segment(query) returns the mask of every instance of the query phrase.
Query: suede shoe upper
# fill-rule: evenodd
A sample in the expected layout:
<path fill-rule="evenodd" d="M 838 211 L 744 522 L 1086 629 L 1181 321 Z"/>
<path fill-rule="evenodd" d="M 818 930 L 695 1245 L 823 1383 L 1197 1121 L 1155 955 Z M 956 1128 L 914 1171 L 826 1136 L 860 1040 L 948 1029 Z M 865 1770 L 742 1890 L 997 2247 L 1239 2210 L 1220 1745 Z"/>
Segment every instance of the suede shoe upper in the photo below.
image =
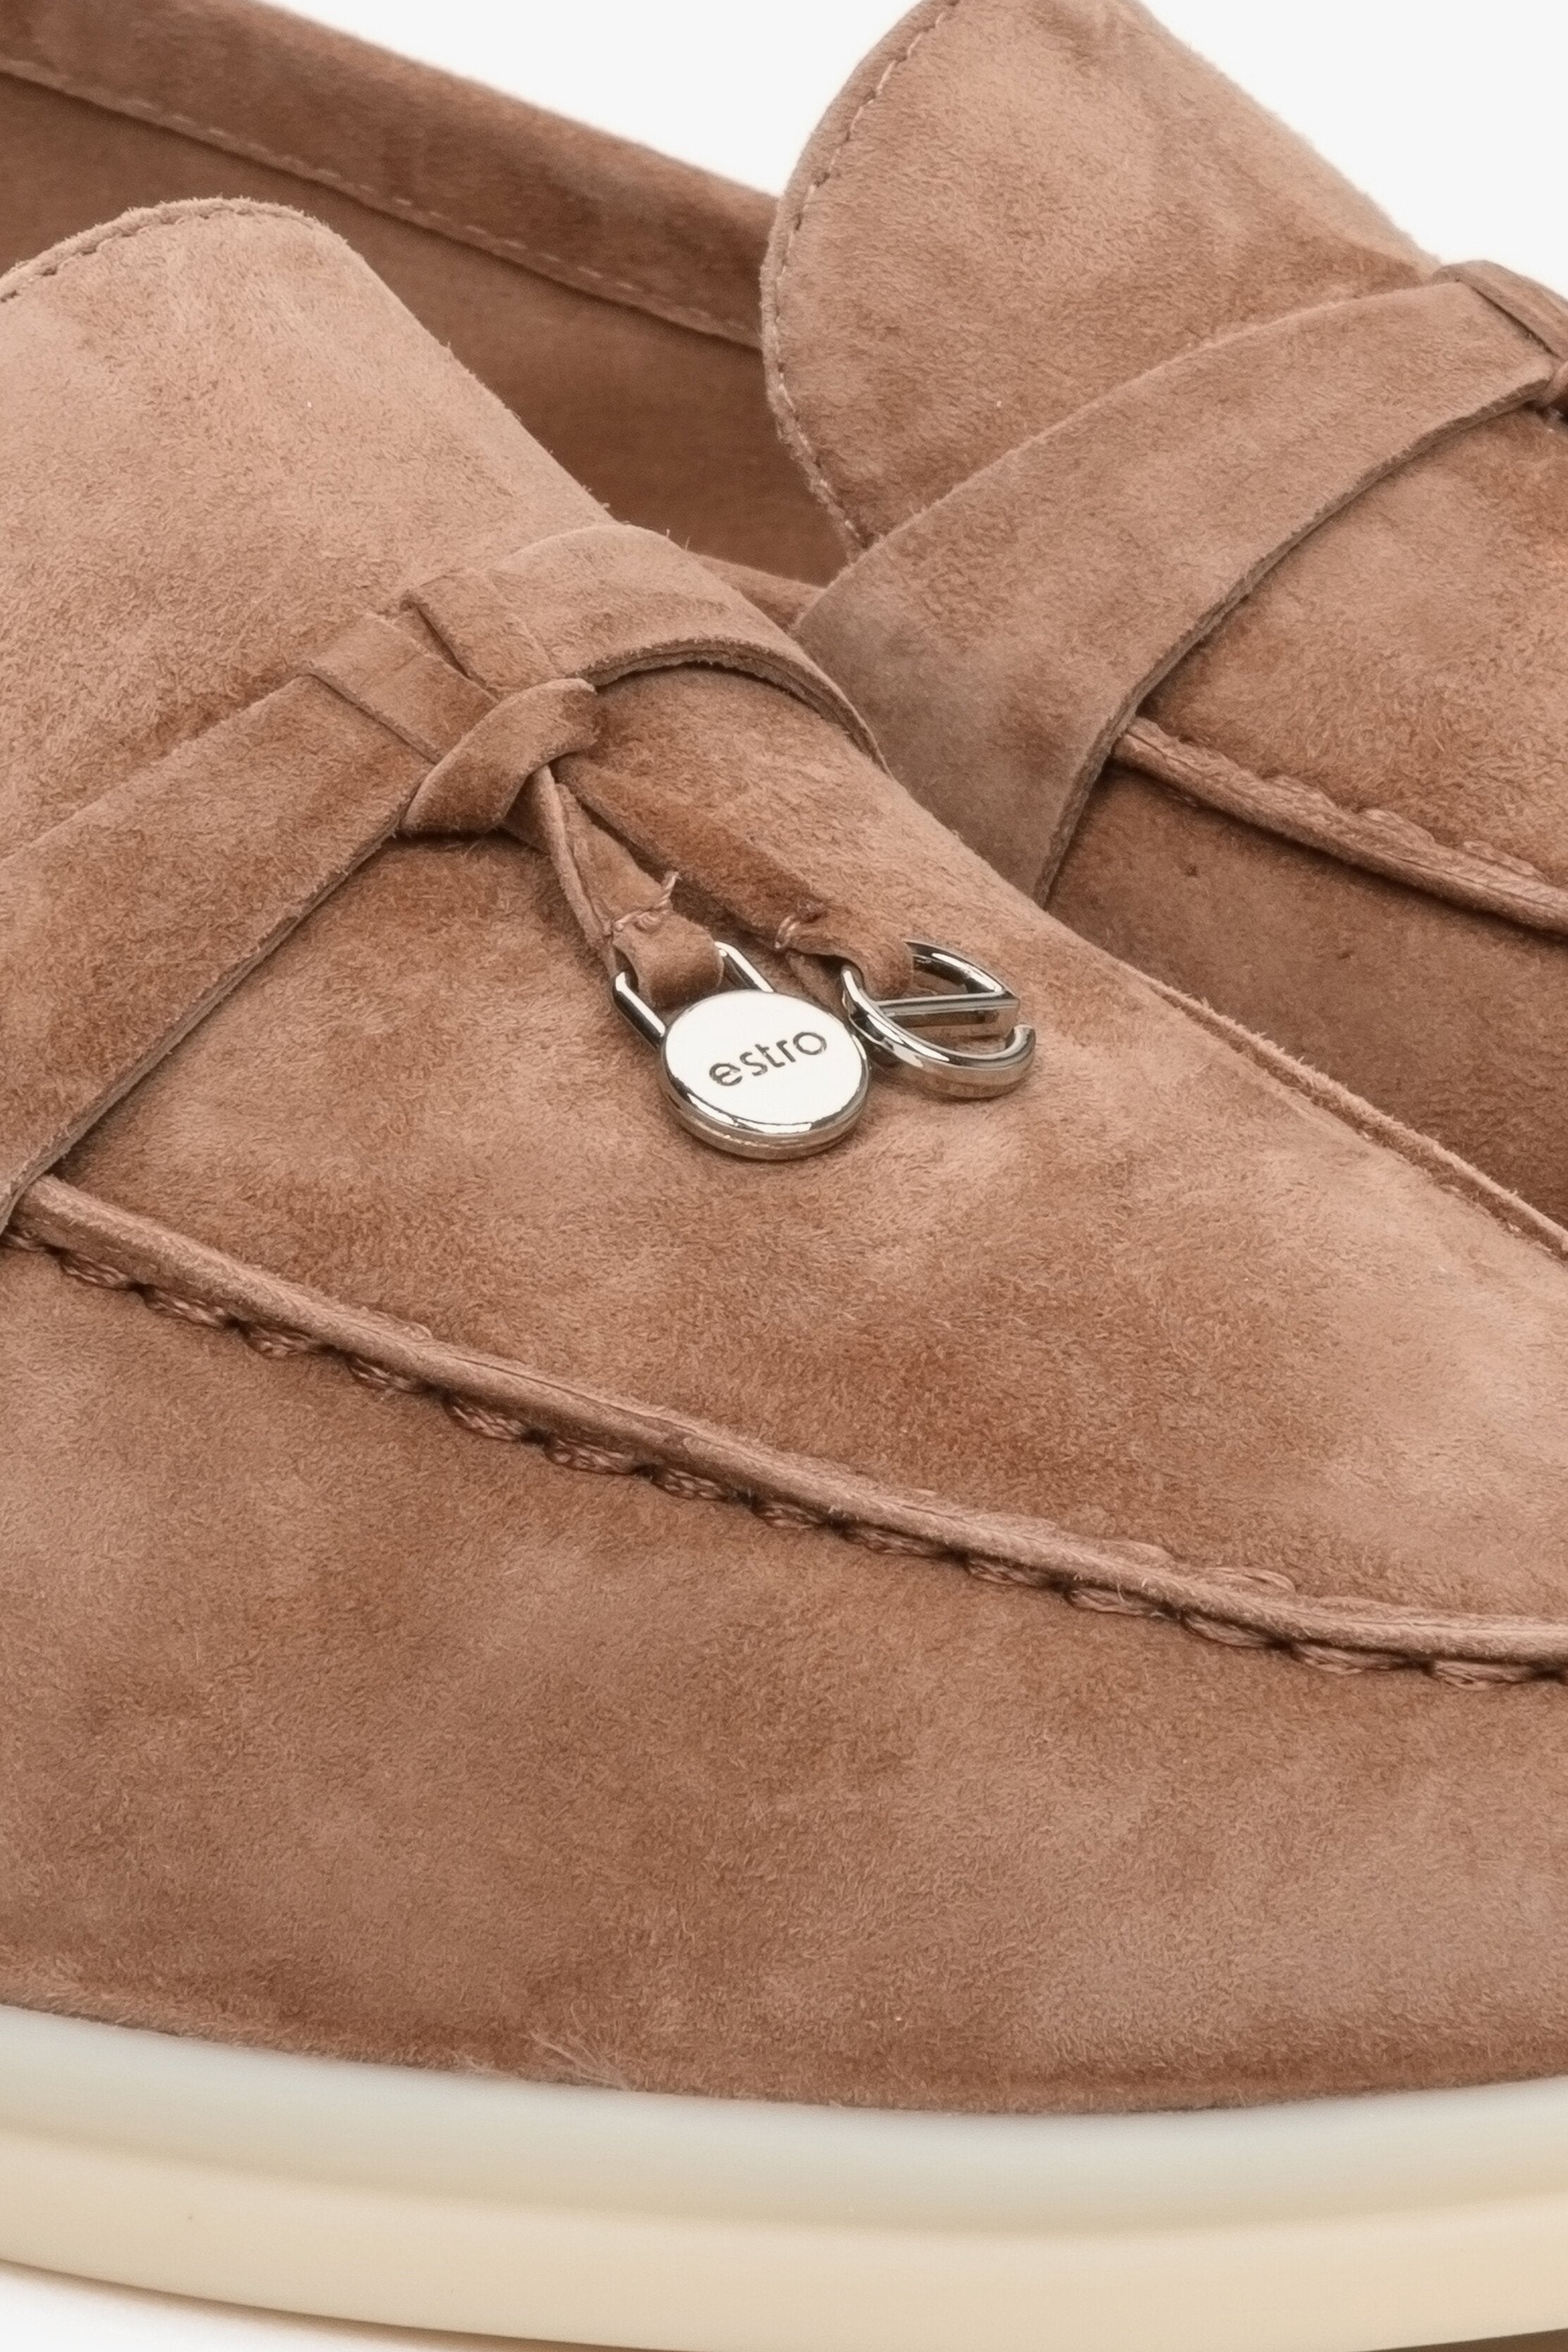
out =
<path fill-rule="evenodd" d="M 999 1101 L 948 1104 L 883 1079 L 849 1143 L 789 1167 L 722 1160 L 674 1125 L 549 856 L 505 834 L 392 838 L 303 907 L 17 1203 L 1 1266 L 1 1998 L 286 2047 L 730 2094 L 984 2108 L 1179 2105 L 1544 2072 L 1562 2066 L 1568 1241 L 1468 1171 L 1064 931 L 912 804 L 828 709 L 696 646 L 693 658 L 600 684 L 592 740 L 550 763 L 578 804 L 647 812 L 648 841 L 705 814 L 718 835 L 821 876 L 881 940 L 947 940 L 1006 976 L 1040 1032 L 1033 1076 Z M 129 218 L 0 283 L 3 888 L 36 912 L 35 877 L 82 840 L 60 964 L 6 975 L 6 1067 L 20 1066 L 67 976 L 116 1007 L 142 983 L 162 889 L 228 916 L 228 898 L 156 826 L 113 829 L 142 787 L 267 721 L 270 764 L 229 763 L 225 791 L 287 799 L 337 717 L 326 651 L 361 626 L 465 710 L 476 679 L 432 622 L 434 580 L 499 577 L 531 551 L 603 528 L 603 515 L 326 231 L 267 208 L 202 204 Z M 373 779 L 437 755 L 375 718 L 368 688 L 331 818 Z M 590 574 L 538 623 L 564 640 L 592 602 Z M 113 929 L 129 843 L 149 911 Z M 266 882 L 271 803 L 235 835 Z M 697 929 L 716 918 L 688 876 L 664 899 Z"/>
<path fill-rule="evenodd" d="M 802 624 L 803 640 L 860 695 L 900 776 L 1026 887 L 1103 945 L 1270 1035 L 1560 1215 L 1568 1205 L 1560 1141 L 1568 1104 L 1568 816 L 1563 614 L 1568 610 L 1568 452 L 1558 411 L 1568 309 L 1543 289 L 1487 267 L 1442 273 L 1373 205 L 1131 0 L 927 0 L 867 59 L 811 141 L 779 213 L 765 289 L 768 361 L 779 422 L 854 558 Z"/>

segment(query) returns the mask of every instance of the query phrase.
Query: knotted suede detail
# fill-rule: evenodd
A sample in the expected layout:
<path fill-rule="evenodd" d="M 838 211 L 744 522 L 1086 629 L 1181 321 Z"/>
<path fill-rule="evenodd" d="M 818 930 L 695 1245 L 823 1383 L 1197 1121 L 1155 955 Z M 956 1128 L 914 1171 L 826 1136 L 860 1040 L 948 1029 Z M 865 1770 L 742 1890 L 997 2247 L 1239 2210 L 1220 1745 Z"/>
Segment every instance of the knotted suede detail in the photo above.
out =
<path fill-rule="evenodd" d="M 653 534 L 605 525 L 538 542 L 491 573 L 455 572 L 418 591 L 398 619 L 364 614 L 277 689 L 131 776 L 0 864 L 0 1230 L 25 1186 L 49 1167 L 336 887 L 397 833 L 513 831 L 548 850 L 584 934 L 612 968 L 624 961 L 655 1003 L 673 1003 L 719 981 L 712 938 L 671 905 L 676 873 L 653 877 L 574 800 L 550 764 L 591 746 L 598 733 L 597 687 L 632 672 L 716 663 L 787 691 L 864 744 L 869 739 L 841 694 L 784 634 L 726 583 Z M 908 962 L 903 944 L 837 902 L 713 817 L 679 816 L 679 777 L 667 798 L 647 794 L 603 812 L 661 857 L 674 856 L 703 893 L 791 953 L 846 954 L 892 985 Z"/>
<path fill-rule="evenodd" d="M 877 751 L 862 719 L 832 681 L 723 579 L 653 534 L 623 526 L 594 526 L 538 542 L 497 570 L 455 572 L 419 588 L 413 603 L 468 675 L 497 693 L 532 688 L 563 669 L 597 683 L 679 661 L 745 669 L 792 691 L 841 726 L 870 757 Z M 574 798 L 637 849 L 694 879 L 757 934 L 803 963 L 821 958 L 856 961 L 876 992 L 896 995 L 913 981 L 905 943 L 844 893 L 821 898 L 779 849 L 727 825 L 674 789 L 653 792 L 628 774 L 601 769 L 572 777 Z M 547 828 L 537 806 L 520 811 L 514 829 L 548 843 L 586 935 L 632 964 L 641 990 L 656 1004 L 674 1003 L 695 992 L 705 954 L 717 981 L 713 944 L 670 908 L 668 878 L 650 897 L 648 877 L 604 845 L 591 854 L 578 816 L 560 816 Z M 740 637 L 732 618 L 737 608 L 759 625 Z M 570 873 L 564 861 L 569 843 L 577 845 Z"/>
<path fill-rule="evenodd" d="M 549 762 L 592 745 L 600 732 L 597 691 L 585 678 L 549 676 L 551 661 L 486 574 L 452 574 L 411 599 L 412 606 L 477 616 L 477 633 L 491 675 L 483 686 L 419 643 L 409 630 L 376 614 L 364 615 L 308 666 L 308 674 L 435 762 L 402 815 L 402 835 L 480 834 L 505 827 L 551 856 L 569 905 L 588 940 L 612 971 L 627 962 L 642 992 L 657 1005 L 671 1004 L 717 987 L 723 973 L 712 937 L 674 910 L 671 887 L 653 884 L 627 853 L 579 812 L 565 809 L 563 790 L 548 773 Z M 549 813 L 531 787 L 549 783 Z"/>
<path fill-rule="evenodd" d="M 870 548 L 802 615 L 798 635 L 866 710 L 891 765 L 926 804 L 1019 886 L 1043 896 L 1108 751 L 1147 695 L 1305 537 L 1370 486 L 1458 431 L 1552 394 L 1568 315 L 1542 289 L 1500 299 L 1500 271 L 1483 288 L 1453 279 L 1298 311 L 1197 349 L 1132 380 L 995 461 Z"/>
<path fill-rule="evenodd" d="M 599 524 L 538 541 L 491 571 L 450 573 L 415 591 L 416 606 L 465 671 L 500 691 L 554 676 L 577 676 L 599 685 L 638 672 L 692 663 L 739 670 L 788 690 L 838 724 L 866 754 L 876 757 L 876 746 L 859 710 L 832 678 L 801 656 L 800 648 L 724 580 L 658 534 L 622 524 Z"/>
<path fill-rule="evenodd" d="M 405 814 L 402 830 L 408 835 L 491 831 L 506 823 L 517 797 L 517 779 L 532 777 L 550 761 L 591 746 L 598 735 L 597 694 L 585 679 L 550 679 L 506 696 L 490 709 L 433 768 Z"/>

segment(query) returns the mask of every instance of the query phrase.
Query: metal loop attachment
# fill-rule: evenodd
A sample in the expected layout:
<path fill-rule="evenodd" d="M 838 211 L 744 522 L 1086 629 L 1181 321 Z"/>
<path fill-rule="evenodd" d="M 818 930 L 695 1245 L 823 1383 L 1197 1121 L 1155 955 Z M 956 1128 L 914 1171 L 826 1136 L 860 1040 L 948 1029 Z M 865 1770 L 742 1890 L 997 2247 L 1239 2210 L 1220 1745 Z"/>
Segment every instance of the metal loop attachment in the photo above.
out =
<path fill-rule="evenodd" d="M 661 1084 L 675 1117 L 692 1134 L 716 1149 L 750 1159 L 780 1160 L 806 1157 L 835 1144 L 852 1131 L 865 1105 L 870 1076 L 865 1051 L 844 1021 L 811 1001 L 776 991 L 758 970 L 732 944 L 715 941 L 727 988 L 698 999 L 665 1021 L 639 993 L 622 971 L 612 982 L 613 1002 L 634 1028 L 659 1051 Z"/>
<path fill-rule="evenodd" d="M 1033 1060 L 1037 1035 L 1032 1025 L 1019 1021 L 1020 1002 L 996 976 L 970 959 L 929 942 L 911 940 L 908 944 L 916 971 L 949 982 L 950 992 L 878 1001 L 868 992 L 861 971 L 851 963 L 841 965 L 841 985 L 849 1024 L 872 1058 L 883 1066 L 899 1066 L 924 1089 L 946 1097 L 975 1099 L 1000 1095 L 1021 1084 Z M 973 1026 L 992 1036 L 1006 1029 L 997 1044 L 979 1047 L 953 1045 L 917 1033 L 935 1024 Z"/>
<path fill-rule="evenodd" d="M 701 1140 L 725 1152 L 758 1160 L 795 1159 L 825 1150 L 850 1135 L 861 1117 L 869 1091 L 870 1061 L 907 1071 L 915 1084 L 938 1096 L 974 1099 L 999 1095 L 1020 1084 L 1033 1059 L 1036 1032 L 1019 1019 L 1019 1000 L 985 968 L 956 952 L 918 940 L 908 943 L 915 969 L 948 983 L 947 992 L 883 1000 L 871 996 L 856 966 L 840 966 L 845 1020 L 810 1000 L 780 992 L 733 944 L 715 941 L 727 987 L 699 998 L 665 1020 L 638 992 L 625 970 L 616 971 L 611 988 L 617 1009 L 658 1054 L 662 1088 L 678 1121 Z M 997 1042 L 962 1047 L 919 1034 L 932 1025 L 960 1025 Z"/>

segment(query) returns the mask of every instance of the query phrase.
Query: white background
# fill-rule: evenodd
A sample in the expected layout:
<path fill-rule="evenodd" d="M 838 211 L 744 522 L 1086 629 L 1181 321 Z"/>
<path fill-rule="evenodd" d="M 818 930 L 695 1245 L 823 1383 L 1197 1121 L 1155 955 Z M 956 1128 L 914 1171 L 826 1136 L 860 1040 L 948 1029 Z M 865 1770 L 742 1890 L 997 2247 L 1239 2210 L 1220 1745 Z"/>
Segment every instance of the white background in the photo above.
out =
<path fill-rule="evenodd" d="M 1380 201 L 1427 249 L 1453 259 L 1485 256 L 1568 287 L 1568 205 L 1563 196 L 1568 8 L 1563 0 L 1153 0 L 1156 15 L 1299 129 Z M 300 0 L 298 11 L 768 189 L 781 188 L 801 142 L 854 62 L 904 11 L 900 0 Z M 402 2352 L 459 2340 L 233 2314 L 0 2268 L 0 2345 L 5 2352 Z"/>

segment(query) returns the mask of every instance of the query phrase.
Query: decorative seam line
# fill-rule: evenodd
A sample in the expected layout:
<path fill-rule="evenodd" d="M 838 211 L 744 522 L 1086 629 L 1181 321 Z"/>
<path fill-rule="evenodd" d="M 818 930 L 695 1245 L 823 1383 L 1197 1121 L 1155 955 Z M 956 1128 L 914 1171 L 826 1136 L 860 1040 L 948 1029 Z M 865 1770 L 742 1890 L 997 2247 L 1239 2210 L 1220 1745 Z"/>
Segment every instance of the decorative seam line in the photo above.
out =
<path fill-rule="evenodd" d="M 0 1235 L 0 1248 L 51 1258 L 64 1276 L 90 1287 L 131 1296 L 153 1312 L 204 1328 L 232 1333 L 265 1360 L 313 1355 L 333 1360 L 372 1392 L 427 1399 L 471 1435 L 535 1447 L 552 1466 L 596 1475 L 642 1478 L 674 1498 L 741 1507 L 774 1529 L 826 1532 L 864 1549 L 954 1565 L 978 1580 L 1050 1591 L 1080 1610 L 1165 1621 L 1213 1643 L 1230 1648 L 1271 1651 L 1333 1675 L 1410 1669 L 1443 1685 L 1467 1688 L 1568 1681 L 1568 1667 L 1418 1655 L 1395 1651 L 1357 1650 L 1288 1637 L 1154 1601 L 1066 1570 L 1052 1572 L 915 1538 L 887 1526 L 832 1514 L 725 1485 L 652 1458 L 569 1438 L 450 1389 L 394 1370 L 308 1333 L 256 1323 L 218 1306 L 187 1298 L 65 1247 L 23 1233 L 14 1225 Z M 1235 1580 L 1293 1591 L 1291 1579 L 1270 1572 Z"/>
<path fill-rule="evenodd" d="M 1208 806 L 1371 871 L 1543 930 L 1568 932 L 1568 887 L 1523 860 L 1476 839 L 1449 844 L 1398 812 L 1375 807 L 1356 809 L 1335 801 L 1318 787 L 1286 774 L 1265 777 L 1222 753 L 1173 736 L 1151 720 L 1135 719 L 1113 747 L 1109 758 Z"/>
<path fill-rule="evenodd" d="M 824 164 L 807 187 L 792 216 L 775 278 L 772 338 L 778 404 L 812 488 L 851 542 L 862 550 L 870 544 L 869 537 L 852 519 L 822 468 L 813 441 L 800 416 L 789 386 L 782 346 L 782 322 L 786 287 L 798 239 L 812 204 L 834 173 L 863 121 L 885 94 L 891 83 L 924 43 L 956 12 L 962 0 L 947 0 L 892 59 L 849 121 Z"/>
<path fill-rule="evenodd" d="M 1327 1112 L 1358 1135 L 1397 1156 L 1446 1195 L 1483 1214 L 1559 1266 L 1568 1260 L 1568 1234 L 1520 1198 L 1511 1194 L 1433 1140 L 1402 1126 L 1338 1084 L 1210 1005 L 1145 974 L 1144 983 L 1200 1026 L 1224 1040 L 1231 1050 Z"/>
<path fill-rule="evenodd" d="M 91 258 L 110 246 L 164 229 L 176 230 L 193 221 L 230 213 L 281 218 L 298 224 L 298 217 L 283 207 L 246 199 L 215 198 L 183 205 L 179 211 L 145 214 L 110 226 L 88 241 L 75 244 L 57 259 L 23 265 L 15 282 L 0 291 L 0 305 L 18 299 L 37 285 L 57 278 L 75 264 Z"/>
<path fill-rule="evenodd" d="M 669 302 L 656 289 L 432 209 L 399 193 L 352 181 L 330 167 L 282 152 L 176 111 L 166 111 L 102 86 L 75 82 L 15 56 L 0 54 L 0 72 L 111 112 L 197 139 L 220 150 L 328 187 L 413 225 L 444 235 L 592 294 L 628 296 L 633 304 L 674 323 L 756 348 L 758 339 L 756 322 L 731 320 L 697 307 Z"/>

